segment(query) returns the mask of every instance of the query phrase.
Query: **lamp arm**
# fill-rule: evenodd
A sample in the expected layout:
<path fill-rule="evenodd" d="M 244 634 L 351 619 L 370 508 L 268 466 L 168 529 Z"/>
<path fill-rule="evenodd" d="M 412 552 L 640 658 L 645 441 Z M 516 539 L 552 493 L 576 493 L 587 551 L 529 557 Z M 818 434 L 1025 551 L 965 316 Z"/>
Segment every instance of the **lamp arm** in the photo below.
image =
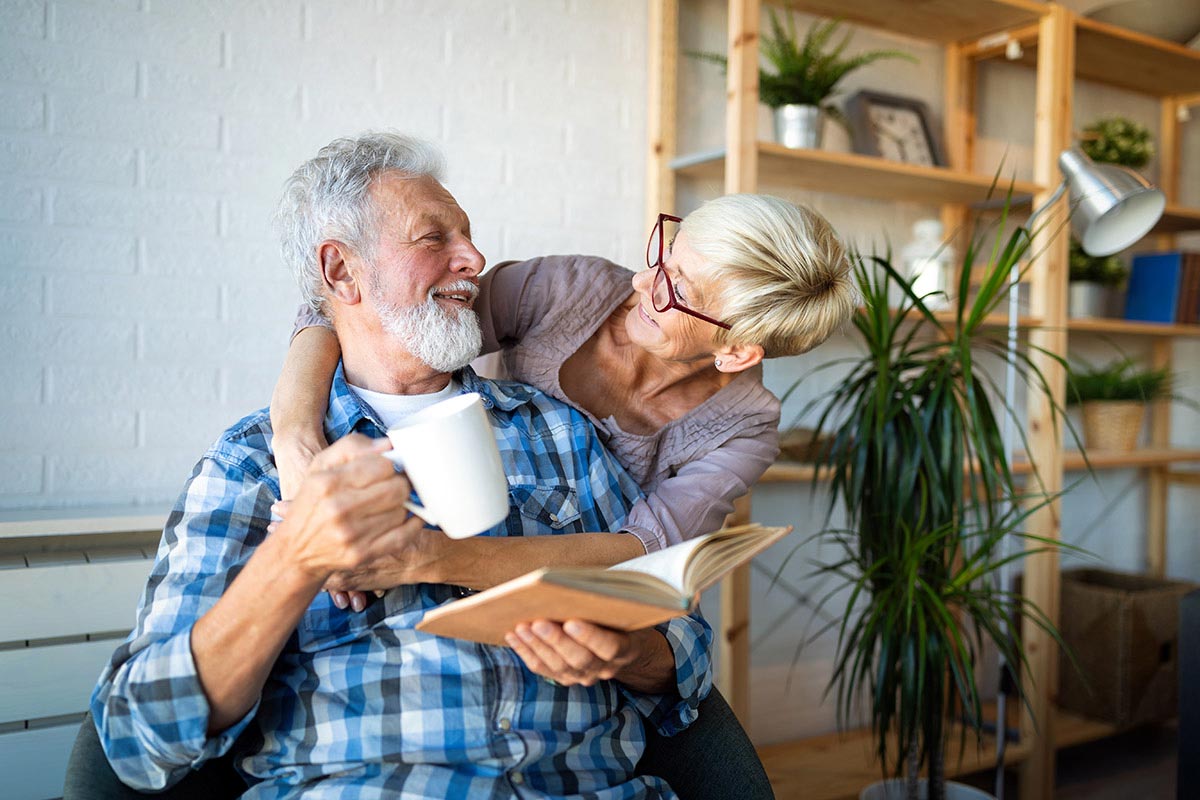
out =
<path fill-rule="evenodd" d="M 1068 183 L 1066 179 L 1062 179 L 1050 197 L 1040 206 L 1032 212 L 1026 222 L 1026 228 L 1030 227 L 1035 219 L 1054 205 L 1061 197 L 1068 187 Z"/>

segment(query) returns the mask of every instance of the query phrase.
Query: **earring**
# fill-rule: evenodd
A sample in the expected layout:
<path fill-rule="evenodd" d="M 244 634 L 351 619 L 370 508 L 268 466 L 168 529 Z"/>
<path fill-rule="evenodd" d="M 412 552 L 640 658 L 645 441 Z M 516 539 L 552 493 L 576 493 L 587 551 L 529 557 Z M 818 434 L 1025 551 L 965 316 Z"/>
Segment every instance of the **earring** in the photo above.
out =
<path fill-rule="evenodd" d="M 716 361 L 715 359 L 715 366 L 719 368 L 722 364 L 721 360 L 717 359 Z"/>

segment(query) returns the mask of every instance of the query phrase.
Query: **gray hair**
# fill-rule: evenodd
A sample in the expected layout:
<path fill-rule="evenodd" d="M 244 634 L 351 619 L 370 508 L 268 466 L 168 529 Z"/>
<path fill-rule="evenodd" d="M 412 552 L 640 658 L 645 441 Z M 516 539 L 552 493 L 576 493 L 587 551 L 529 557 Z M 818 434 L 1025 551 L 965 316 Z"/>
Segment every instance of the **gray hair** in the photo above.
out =
<path fill-rule="evenodd" d="M 440 152 L 428 142 L 394 132 L 367 132 L 356 137 L 336 139 L 321 149 L 318 155 L 299 166 L 286 182 L 275 216 L 283 257 L 293 272 L 304 300 L 314 310 L 327 315 L 324 281 L 318 254 L 320 242 L 336 238 L 362 253 L 368 253 L 375 242 L 376 210 L 370 200 L 369 191 L 372 181 L 384 172 L 397 171 L 411 177 L 429 177 L 443 183 L 444 161 Z"/>
<path fill-rule="evenodd" d="M 803 353 L 821 344 L 853 314 L 858 302 L 851 261 L 829 222 L 814 210 L 768 195 L 736 194 L 713 199 L 686 217 L 681 227 L 690 247 L 705 260 L 720 282 L 719 315 L 732 329 L 717 332 L 717 342 L 760 344 L 767 358 Z"/>

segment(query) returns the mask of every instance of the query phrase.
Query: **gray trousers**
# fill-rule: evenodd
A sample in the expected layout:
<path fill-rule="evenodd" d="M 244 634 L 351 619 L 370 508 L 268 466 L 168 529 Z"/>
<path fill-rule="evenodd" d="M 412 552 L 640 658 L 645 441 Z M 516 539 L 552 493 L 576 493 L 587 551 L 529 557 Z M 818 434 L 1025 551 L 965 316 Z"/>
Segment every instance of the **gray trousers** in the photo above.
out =
<path fill-rule="evenodd" d="M 686 730 L 668 739 L 648 729 L 647 749 L 637 772 L 665 778 L 682 800 L 773 800 L 774 796 L 762 765 L 747 735 L 723 697 L 714 688 L 700 706 L 699 718 Z M 63 795 L 64 800 L 144 800 L 149 796 L 173 800 L 233 800 L 246 789 L 228 757 L 209 762 L 164 793 L 149 795 L 138 792 L 121 783 L 105 757 L 92 718 L 88 713 L 79 732 L 69 761 Z"/>

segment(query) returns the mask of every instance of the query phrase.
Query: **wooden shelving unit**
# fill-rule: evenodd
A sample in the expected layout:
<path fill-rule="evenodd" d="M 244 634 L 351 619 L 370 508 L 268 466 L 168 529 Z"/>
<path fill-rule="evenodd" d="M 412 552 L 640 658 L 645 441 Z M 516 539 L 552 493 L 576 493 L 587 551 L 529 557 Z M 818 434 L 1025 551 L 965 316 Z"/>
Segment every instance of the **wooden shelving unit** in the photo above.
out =
<path fill-rule="evenodd" d="M 1057 3 L 1034 0 L 926 0 L 899 8 L 893 0 L 794 0 L 797 10 L 944 44 L 944 137 L 950 167 L 917 167 L 855 154 L 789 149 L 757 139 L 759 28 L 764 1 L 782 5 L 781 0 L 728 0 L 728 55 L 725 146 L 717 151 L 676 154 L 676 66 L 679 56 L 679 0 L 650 0 L 650 87 L 647 213 L 673 207 L 677 177 L 713 182 L 726 193 L 764 191 L 779 186 L 879 199 L 940 205 L 949 231 L 967 218 L 967 205 L 985 199 L 992 173 L 974 164 L 976 75 L 979 62 L 1011 54 L 1009 42 L 1020 43 L 1019 60 L 1037 71 L 1036 94 L 1029 114 L 1034 118 L 1034 178 L 1013 188 L 1040 207 L 1060 180 L 1056 156 L 1072 142 L 1072 110 L 1075 80 L 1095 81 L 1157 97 L 1161 106 L 1159 184 L 1169 198 L 1166 213 L 1153 232 L 1163 244 L 1173 234 L 1200 230 L 1200 209 L 1179 205 L 1179 108 L 1200 102 L 1200 52 L 1077 16 Z M 1071 320 L 1066 313 L 1067 236 L 1035 242 L 1038 259 L 1029 273 L 1030 310 L 1017 322 L 1029 343 L 1057 355 L 1067 355 L 1070 336 L 1141 336 L 1149 340 L 1153 365 L 1170 364 L 1174 339 L 1200 337 L 1200 325 L 1151 325 L 1120 320 Z M 1053 678 L 1057 673 L 1057 646 L 1041 631 L 1028 625 L 1021 633 L 1030 652 L 1034 715 L 1055 722 L 1040 732 L 1020 709 L 1021 745 L 1008 747 L 1006 760 L 1020 764 L 1020 795 L 1026 799 L 1052 797 L 1055 749 L 1111 735 L 1116 728 L 1061 712 L 1051 704 Z M 849 798 L 881 774 L 864 732 L 822 736 L 760 749 L 779 797 Z M 1175 464 L 1200 463 L 1200 450 L 1172 449 L 1166 405 L 1152 408 L 1150 446 L 1130 453 L 1089 453 L 1091 469 L 1144 469 L 1149 486 L 1148 557 L 1151 571 L 1161 572 L 1165 561 L 1167 484 L 1200 485 L 1200 473 L 1171 471 Z M 749 580 L 744 572 L 723 583 L 720 662 L 722 692 L 745 720 L 749 697 Z M 1051 406 L 1032 392 L 1026 407 L 1028 443 L 1046 492 L 1062 488 L 1064 473 L 1087 469 L 1079 453 L 1064 450 L 1051 423 Z M 1059 564 L 1056 552 L 1033 555 L 1025 561 L 1025 592 L 1054 619 L 1058 610 Z M 778 462 L 767 471 L 763 484 L 811 481 L 812 465 Z M 1048 540 L 1060 537 L 1058 503 L 1029 518 L 1027 530 Z M 1066 389 L 1061 365 L 1053 358 L 1031 352 L 1062 405 Z M 967 752 L 960 773 L 992 765 L 993 752 Z M 1029 473 L 1028 463 L 1018 459 L 1016 470 Z M 1000 316 L 988 323 L 1002 328 L 1008 321 Z"/>
<path fill-rule="evenodd" d="M 1200 338 L 1200 325 L 1164 324 L 1112 319 L 1096 319 L 1071 319 L 1068 323 L 1068 331 L 1078 334 L 1176 338 Z"/>
<path fill-rule="evenodd" d="M 802 186 L 811 190 L 893 201 L 920 202 L 932 204 L 969 204 L 987 199 L 993 178 L 959 170 L 905 164 L 857 154 L 815 150 L 790 149 L 775 143 L 759 141 L 755 143 L 758 157 L 759 182 L 765 186 L 773 185 Z M 724 149 L 676 158 L 669 165 L 679 176 L 722 181 L 725 173 L 725 153 Z M 1032 195 L 1044 189 L 1030 182 L 1017 182 L 1012 189 L 1015 195 Z M 861 187 L 848 192 L 848 186 Z"/>

